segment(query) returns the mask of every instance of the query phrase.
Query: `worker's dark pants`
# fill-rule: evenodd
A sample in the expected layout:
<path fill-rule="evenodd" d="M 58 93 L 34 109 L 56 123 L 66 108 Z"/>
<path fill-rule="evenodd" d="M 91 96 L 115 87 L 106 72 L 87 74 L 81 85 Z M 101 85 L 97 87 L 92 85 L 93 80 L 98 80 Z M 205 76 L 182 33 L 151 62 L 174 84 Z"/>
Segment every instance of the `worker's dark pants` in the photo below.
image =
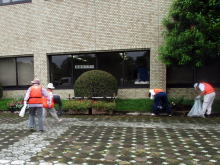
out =
<path fill-rule="evenodd" d="M 57 104 L 59 104 L 59 108 L 58 115 L 61 115 L 62 113 L 62 103 L 59 95 L 53 95 L 54 99 L 54 103 Z"/>
<path fill-rule="evenodd" d="M 157 107 L 159 103 L 160 99 L 163 103 L 165 103 L 167 111 L 167 114 L 170 115 L 171 113 L 171 111 L 168 103 L 167 94 L 164 92 L 161 92 L 157 93 L 154 99 L 153 109 L 153 113 L 156 114 L 157 114 Z"/>

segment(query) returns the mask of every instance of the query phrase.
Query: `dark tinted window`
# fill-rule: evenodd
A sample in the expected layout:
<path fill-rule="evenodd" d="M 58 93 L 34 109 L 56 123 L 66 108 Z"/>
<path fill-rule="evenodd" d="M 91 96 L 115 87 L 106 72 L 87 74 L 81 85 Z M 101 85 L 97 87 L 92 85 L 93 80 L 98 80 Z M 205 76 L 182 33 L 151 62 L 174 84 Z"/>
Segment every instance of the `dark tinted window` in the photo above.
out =
<path fill-rule="evenodd" d="M 130 85 L 133 84 L 149 84 L 150 65 L 150 51 L 141 51 L 139 52 L 125 52 L 124 55 L 124 84 Z"/>
<path fill-rule="evenodd" d="M 33 1 L 31 0 L 0 0 L 0 6 L 7 5 L 17 4 L 24 3 L 29 3 Z"/>
<path fill-rule="evenodd" d="M 122 82 L 123 78 L 123 53 L 117 52 L 111 52 L 109 53 L 99 53 L 98 56 L 98 70 L 102 70 L 110 73 L 115 77 L 118 83 L 118 85 L 122 85 L 123 81 Z"/>
<path fill-rule="evenodd" d="M 215 87 L 219 87 L 220 85 L 220 77 L 218 76 L 220 71 L 220 64 L 219 66 L 220 60 L 218 59 L 214 60 L 211 65 L 207 65 L 199 68 L 193 69 L 189 67 L 183 67 L 175 69 L 169 68 L 167 68 L 167 87 L 184 87 L 182 88 L 189 87 L 193 87 L 193 84 L 196 83 L 203 81 L 209 83 Z"/>
<path fill-rule="evenodd" d="M 117 81 L 119 86 L 142 86 L 149 87 L 150 58 L 150 52 L 148 49 L 147 51 L 125 52 L 104 52 L 93 54 L 83 54 L 61 55 L 51 56 L 50 65 L 50 73 L 51 77 L 50 78 L 52 83 L 57 87 L 64 87 L 66 86 L 73 87 L 75 82 L 80 75 L 87 71 L 95 69 L 98 70 L 102 70 L 107 72 L 111 74 L 115 77 Z"/>

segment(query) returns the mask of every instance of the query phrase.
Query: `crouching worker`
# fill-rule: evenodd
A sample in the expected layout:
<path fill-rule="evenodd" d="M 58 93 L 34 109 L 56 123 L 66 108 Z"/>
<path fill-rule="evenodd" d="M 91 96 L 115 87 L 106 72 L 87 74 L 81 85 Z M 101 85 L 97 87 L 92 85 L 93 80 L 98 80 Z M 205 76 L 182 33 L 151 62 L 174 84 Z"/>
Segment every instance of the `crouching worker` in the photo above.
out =
<path fill-rule="evenodd" d="M 52 83 L 49 83 L 47 87 L 47 91 L 49 95 L 52 100 L 51 101 L 51 106 L 49 107 L 47 98 L 45 97 L 43 97 L 43 119 L 44 121 L 47 115 L 47 112 L 49 112 L 54 119 L 55 119 L 57 123 L 59 123 L 63 120 L 61 119 L 59 119 L 57 115 L 57 113 L 54 107 L 54 101 L 52 91 L 54 88 Z"/>
<path fill-rule="evenodd" d="M 151 115 L 155 116 L 157 113 L 157 108 L 159 104 L 160 101 L 164 103 L 165 103 L 167 111 L 168 116 L 172 117 L 170 116 L 172 116 L 170 108 L 168 102 L 167 94 L 164 91 L 164 90 L 158 88 L 154 88 L 149 90 L 149 95 L 150 99 L 153 99 L 154 97 L 153 112 Z"/>
<path fill-rule="evenodd" d="M 194 84 L 194 88 L 201 91 L 200 95 L 198 95 L 196 99 L 200 99 L 204 94 L 204 101 L 202 107 L 203 114 L 207 117 L 210 117 L 211 112 L 212 108 L 213 100 L 214 102 L 215 96 L 216 94 L 214 89 L 210 84 L 202 82 L 198 83 L 196 83 Z"/>

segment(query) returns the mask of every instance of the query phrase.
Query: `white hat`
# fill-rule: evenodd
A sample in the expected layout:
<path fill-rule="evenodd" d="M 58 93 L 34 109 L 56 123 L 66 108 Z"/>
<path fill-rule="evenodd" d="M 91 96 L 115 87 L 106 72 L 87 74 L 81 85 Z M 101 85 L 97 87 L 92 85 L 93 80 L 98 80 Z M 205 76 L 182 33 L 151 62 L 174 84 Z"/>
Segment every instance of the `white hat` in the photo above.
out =
<path fill-rule="evenodd" d="M 52 83 L 49 83 L 47 87 L 47 88 L 52 89 L 54 89 L 55 88 Z"/>
<path fill-rule="evenodd" d="M 40 84 L 40 80 L 36 78 L 32 81 L 30 82 L 33 84 Z"/>
<path fill-rule="evenodd" d="M 195 83 L 194 86 L 195 90 L 196 88 L 198 84 L 199 83 Z"/>

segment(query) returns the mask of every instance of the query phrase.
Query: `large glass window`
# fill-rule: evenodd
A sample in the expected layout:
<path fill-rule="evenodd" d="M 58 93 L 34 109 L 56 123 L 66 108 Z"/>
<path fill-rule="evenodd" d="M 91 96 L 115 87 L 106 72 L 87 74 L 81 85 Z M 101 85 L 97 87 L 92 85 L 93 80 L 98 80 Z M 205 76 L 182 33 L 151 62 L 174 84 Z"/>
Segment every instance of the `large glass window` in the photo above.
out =
<path fill-rule="evenodd" d="M 51 81 L 56 87 L 56 85 L 61 86 L 71 86 L 73 84 L 72 81 L 72 55 L 64 55 L 62 56 L 52 56 L 51 75 Z"/>
<path fill-rule="evenodd" d="M 191 87 L 194 81 L 193 74 L 194 76 L 194 70 L 190 67 L 183 67 L 179 68 L 174 68 L 176 69 L 171 68 L 167 68 L 167 87 Z"/>
<path fill-rule="evenodd" d="M 17 4 L 22 3 L 28 3 L 33 1 L 31 0 L 0 0 L 0 6 L 7 5 Z"/>
<path fill-rule="evenodd" d="M 6 59 L 0 59 L 0 81 L 3 87 L 4 86 L 15 86 L 16 84 L 16 62 L 14 58 L 8 58 Z"/>
<path fill-rule="evenodd" d="M 95 54 L 82 54 L 78 55 L 72 55 L 52 56 L 51 59 L 52 63 L 51 70 L 51 77 L 52 83 L 56 86 L 73 86 L 74 83 L 81 74 L 89 70 L 94 69 L 95 69 L 96 65 L 96 63 L 95 65 L 96 59 Z"/>
<path fill-rule="evenodd" d="M 183 67 L 175 69 L 169 68 L 167 68 L 167 87 L 184 87 L 182 88 L 191 87 L 189 88 L 193 87 L 193 84 L 196 83 L 203 81 L 209 83 L 213 86 L 215 87 L 219 87 L 220 85 L 220 77 L 218 76 L 220 71 L 220 67 L 219 62 L 220 64 L 220 59 L 217 59 L 211 63 L 213 64 L 208 66 L 207 65 L 199 68 L 193 69 L 190 67 Z"/>
<path fill-rule="evenodd" d="M 141 51 L 139 52 L 125 52 L 124 55 L 124 84 L 128 85 L 133 84 L 149 84 L 150 65 L 150 51 Z"/>
<path fill-rule="evenodd" d="M 150 52 L 148 49 L 147 51 L 127 52 L 104 52 L 92 54 L 81 54 L 65 55 L 61 55 L 51 56 L 50 61 L 51 66 L 50 68 L 51 82 L 57 87 L 61 87 L 61 88 L 66 86 L 73 87 L 75 82 L 80 75 L 85 72 L 94 69 L 98 70 L 102 70 L 111 73 L 115 77 L 117 81 L 119 86 L 140 86 L 149 87 L 150 58 Z"/>
<path fill-rule="evenodd" d="M 98 69 L 101 70 L 111 73 L 116 79 L 118 83 L 119 86 L 123 85 L 123 53 L 114 52 L 111 52 L 107 53 L 99 53 L 98 56 Z"/>
<path fill-rule="evenodd" d="M 95 54 L 82 54 L 78 55 L 73 55 L 73 66 L 74 64 L 73 71 L 73 75 L 74 81 L 72 82 L 75 82 L 79 76 L 85 72 L 90 70 L 94 70 L 96 67 L 96 58 Z"/>
<path fill-rule="evenodd" d="M 26 85 L 31 84 L 31 80 L 35 79 L 34 78 L 34 66 L 33 57 L 25 57 L 23 58 L 17 58 L 17 65 L 18 81 L 18 86 L 22 85 Z"/>
<path fill-rule="evenodd" d="M 3 87 L 14 87 L 30 85 L 32 80 L 34 79 L 34 66 L 33 57 L 24 57 L 20 58 L 4 58 L 0 59 L 0 82 L 1 82 Z"/>
<path fill-rule="evenodd" d="M 219 74 L 220 70 L 220 64 L 219 66 L 220 60 L 216 60 L 216 61 L 212 63 L 213 64 L 209 66 L 205 66 L 200 68 L 195 69 L 195 78 L 196 82 L 204 81 L 205 82 L 209 83 L 215 87 L 219 87 L 220 85 L 220 78 Z"/>

